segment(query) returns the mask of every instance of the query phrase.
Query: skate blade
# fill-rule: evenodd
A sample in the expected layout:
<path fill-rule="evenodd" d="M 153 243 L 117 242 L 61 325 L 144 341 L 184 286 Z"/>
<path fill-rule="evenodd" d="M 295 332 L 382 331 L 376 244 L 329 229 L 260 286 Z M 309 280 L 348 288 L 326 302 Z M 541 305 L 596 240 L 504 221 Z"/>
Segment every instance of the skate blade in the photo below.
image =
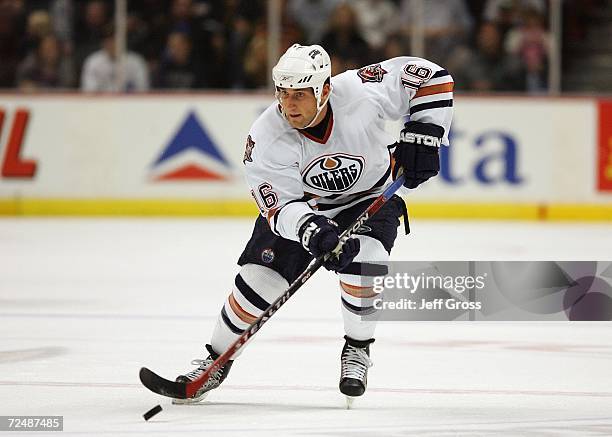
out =
<path fill-rule="evenodd" d="M 352 408 L 353 403 L 355 399 L 355 397 L 349 396 L 345 396 L 346 400 L 346 409 L 349 410 Z"/>
<path fill-rule="evenodd" d="M 172 399 L 172 404 L 177 405 L 193 405 L 201 403 L 204 399 L 208 396 L 209 392 L 205 392 L 200 396 L 196 398 L 178 399 Z"/>

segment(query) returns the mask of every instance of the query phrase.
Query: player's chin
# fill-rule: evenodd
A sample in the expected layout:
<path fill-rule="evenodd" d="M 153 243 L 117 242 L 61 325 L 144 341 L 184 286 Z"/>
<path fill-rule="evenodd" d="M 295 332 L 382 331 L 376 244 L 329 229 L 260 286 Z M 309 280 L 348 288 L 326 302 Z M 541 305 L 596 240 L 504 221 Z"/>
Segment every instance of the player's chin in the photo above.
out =
<path fill-rule="evenodd" d="M 301 129 L 305 127 L 306 123 L 305 122 L 304 117 L 300 116 L 298 117 L 289 117 L 289 122 L 293 128 Z"/>

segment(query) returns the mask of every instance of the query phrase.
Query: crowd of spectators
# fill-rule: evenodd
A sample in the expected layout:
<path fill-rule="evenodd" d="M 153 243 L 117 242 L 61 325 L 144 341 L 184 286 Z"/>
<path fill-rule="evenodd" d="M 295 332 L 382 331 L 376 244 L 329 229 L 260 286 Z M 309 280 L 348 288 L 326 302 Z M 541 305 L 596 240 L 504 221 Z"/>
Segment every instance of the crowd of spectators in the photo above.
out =
<path fill-rule="evenodd" d="M 251 89 L 264 87 L 268 84 L 266 0 L 132 0 L 128 1 L 127 40 L 128 52 L 124 63 L 125 89 L 116 89 L 118 73 L 113 24 L 114 2 L 101 0 L 0 0 L 0 88 L 18 88 L 25 91 L 79 89 L 86 91 L 125 91 L 213 89 Z M 421 3 L 425 41 L 425 57 L 447 67 L 455 78 L 457 89 L 477 92 L 504 91 L 539 93 L 547 90 L 547 73 L 551 40 L 547 27 L 548 0 L 426 0 Z M 332 57 L 333 73 L 396 56 L 410 54 L 412 29 L 415 23 L 417 2 L 413 0 L 281 0 L 282 14 L 281 51 L 295 42 L 323 44 Z"/>

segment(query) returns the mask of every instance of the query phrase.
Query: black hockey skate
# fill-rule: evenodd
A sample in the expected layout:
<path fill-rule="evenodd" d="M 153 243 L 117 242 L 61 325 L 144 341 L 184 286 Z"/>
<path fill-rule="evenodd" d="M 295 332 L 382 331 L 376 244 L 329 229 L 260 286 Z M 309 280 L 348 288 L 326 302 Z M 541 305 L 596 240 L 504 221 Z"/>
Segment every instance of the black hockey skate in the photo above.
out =
<path fill-rule="evenodd" d="M 233 360 L 229 360 L 221 369 L 216 372 L 212 373 L 207 382 L 197 391 L 193 397 L 185 399 L 173 399 L 172 404 L 194 404 L 200 402 L 207 396 L 209 391 L 214 389 L 220 386 L 227 376 L 233 363 Z M 204 360 L 198 359 L 194 359 L 191 363 L 199 366 L 190 372 L 189 372 L 184 375 L 180 375 L 176 378 L 176 382 L 188 383 L 196 379 L 206 371 L 219 356 L 213 349 L 211 345 L 207 344 L 206 347 L 210 355 Z"/>
<path fill-rule="evenodd" d="M 369 357 L 369 345 L 375 341 L 372 339 L 363 341 L 355 340 L 345 335 L 346 341 L 341 354 L 341 373 L 339 385 L 340 391 L 347 396 L 347 408 L 350 408 L 354 397 L 363 395 L 367 386 L 367 376 L 368 370 L 373 364 Z"/>

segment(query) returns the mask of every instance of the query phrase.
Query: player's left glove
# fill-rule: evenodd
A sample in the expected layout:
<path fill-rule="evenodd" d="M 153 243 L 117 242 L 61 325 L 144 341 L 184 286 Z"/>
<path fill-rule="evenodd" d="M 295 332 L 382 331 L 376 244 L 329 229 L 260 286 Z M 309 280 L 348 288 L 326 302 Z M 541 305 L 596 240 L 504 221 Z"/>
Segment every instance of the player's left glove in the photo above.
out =
<path fill-rule="evenodd" d="M 312 256 L 317 257 L 330 252 L 335 249 L 339 242 L 339 232 L 338 225 L 333 221 L 324 216 L 313 214 L 301 225 L 298 235 L 302 245 Z M 325 262 L 323 266 L 329 270 L 338 271 L 342 270 L 348 266 L 359 252 L 360 248 L 360 241 L 355 238 L 349 238 L 344 244 L 338 254 L 330 256 Z"/>
<path fill-rule="evenodd" d="M 440 169 L 439 156 L 439 148 L 444 132 L 444 128 L 435 124 L 412 121 L 405 123 L 404 128 L 400 134 L 400 141 L 394 144 L 396 145 L 393 155 L 395 161 L 395 165 L 393 169 L 393 178 L 396 178 L 401 167 L 405 178 L 404 186 L 411 189 L 416 187 L 436 175 L 437 175 Z"/>

